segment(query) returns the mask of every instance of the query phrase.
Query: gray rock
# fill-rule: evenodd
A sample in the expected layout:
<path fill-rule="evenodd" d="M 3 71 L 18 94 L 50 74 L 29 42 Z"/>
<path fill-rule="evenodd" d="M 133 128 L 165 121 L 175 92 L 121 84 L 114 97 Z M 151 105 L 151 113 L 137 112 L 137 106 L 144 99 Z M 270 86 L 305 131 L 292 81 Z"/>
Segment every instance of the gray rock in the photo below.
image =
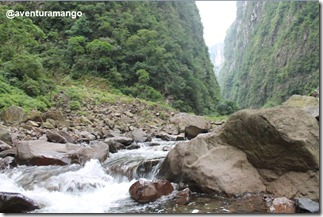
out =
<path fill-rule="evenodd" d="M 47 131 L 46 134 L 47 139 L 49 142 L 60 143 L 67 143 L 67 141 L 63 136 L 59 135 L 60 134 L 52 131 Z"/>
<path fill-rule="evenodd" d="M 204 117 L 200 116 L 192 115 L 185 113 L 179 113 L 170 118 L 170 123 L 174 124 L 179 128 L 179 132 L 181 133 L 185 133 L 185 136 L 190 139 L 191 139 L 197 136 L 198 134 L 203 133 L 209 132 L 211 126 L 210 122 L 205 119 Z"/>
<path fill-rule="evenodd" d="M 11 147 L 11 146 L 1 140 L 0 141 L 0 152 L 7 150 L 13 147 Z"/>
<path fill-rule="evenodd" d="M 117 150 L 125 149 L 125 146 L 123 144 L 116 142 L 108 142 L 107 144 L 109 145 L 109 149 L 110 153 L 116 153 L 119 151 Z"/>
<path fill-rule="evenodd" d="M 299 213 L 319 213 L 320 211 L 320 207 L 319 203 L 316 202 L 308 198 L 295 198 L 296 212 Z"/>
<path fill-rule="evenodd" d="M 46 121 L 48 119 L 52 119 L 56 121 L 65 121 L 65 120 L 64 116 L 62 112 L 57 110 L 51 110 L 49 111 L 48 111 L 41 116 L 43 117 L 41 117 L 43 121 Z"/>
<path fill-rule="evenodd" d="M 131 135 L 129 136 L 135 140 L 133 141 L 140 142 L 145 142 L 147 140 L 148 136 L 146 132 L 145 132 L 141 129 L 136 129 L 131 132 L 130 133 Z"/>
<path fill-rule="evenodd" d="M 17 153 L 16 160 L 18 164 L 35 165 L 39 166 L 44 165 L 65 165 L 73 163 L 77 163 L 82 164 L 91 159 L 97 159 L 101 162 L 104 162 L 108 156 L 109 151 L 109 147 L 106 143 L 102 142 L 96 142 L 92 143 L 88 146 L 84 146 L 68 143 L 64 144 L 60 143 L 53 143 L 42 140 L 33 140 L 31 141 L 22 141 L 17 144 Z"/>
<path fill-rule="evenodd" d="M 9 128 L 6 127 L 2 125 L 0 125 L 0 140 L 4 142 L 9 145 L 12 145 L 13 144 L 12 137 L 10 134 Z"/>
<path fill-rule="evenodd" d="M 128 146 L 134 142 L 134 139 L 127 137 L 117 136 L 119 137 L 106 138 L 105 141 L 106 143 L 110 145 L 110 144 L 115 143 L 120 143 L 126 146 Z"/>
<path fill-rule="evenodd" d="M 277 197 L 285 196 L 290 198 L 304 196 L 314 200 L 319 200 L 319 127 L 316 120 L 300 109 L 282 106 L 268 109 L 250 110 L 243 110 L 231 115 L 222 128 L 211 133 L 201 134 L 188 142 L 178 142 L 174 148 L 169 152 L 160 169 L 158 177 L 174 182 L 183 182 L 196 189 L 206 192 L 219 191 L 231 195 L 240 194 L 244 192 L 253 192 L 266 191 L 273 194 Z"/>
<path fill-rule="evenodd" d="M 4 110 L 0 113 L 0 119 L 6 124 L 18 124 L 22 122 L 24 117 L 24 113 L 23 109 L 17 106 L 10 106 L 10 107 Z"/>
<path fill-rule="evenodd" d="M 299 108 L 303 110 L 309 115 L 317 119 L 318 121 L 319 117 L 319 98 L 314 97 L 310 96 L 292 95 L 287 101 L 282 104 L 285 106 L 294 107 Z"/>
<path fill-rule="evenodd" d="M 135 144 L 132 144 L 126 147 L 127 150 L 132 150 L 141 148 L 140 147 L 140 145 L 133 143 Z"/>
<path fill-rule="evenodd" d="M 87 142 L 95 140 L 97 138 L 91 133 L 86 131 L 82 131 L 78 133 L 78 135 L 80 138 L 79 140 L 85 141 Z"/>
<path fill-rule="evenodd" d="M 11 148 L 0 152 L 0 157 L 4 158 L 8 156 L 10 156 L 15 157 L 17 153 L 17 149 L 15 148 Z"/>
<path fill-rule="evenodd" d="M 15 162 L 15 161 L 14 157 L 8 156 L 7 157 L 0 159 L 0 169 L 7 169 L 17 166 Z"/>

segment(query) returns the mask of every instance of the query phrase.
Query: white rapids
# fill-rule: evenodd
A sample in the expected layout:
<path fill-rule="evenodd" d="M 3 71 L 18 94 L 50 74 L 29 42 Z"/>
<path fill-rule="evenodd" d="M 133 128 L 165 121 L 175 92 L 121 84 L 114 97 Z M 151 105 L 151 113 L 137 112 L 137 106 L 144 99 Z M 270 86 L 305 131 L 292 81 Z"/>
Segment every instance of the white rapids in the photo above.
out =
<path fill-rule="evenodd" d="M 124 167 L 138 163 L 144 160 L 166 157 L 167 152 L 161 150 L 165 146 L 174 147 L 174 142 L 167 142 L 157 141 L 162 145 L 151 147 L 143 143 L 141 148 L 136 150 L 123 150 L 111 155 L 105 163 L 101 164 L 96 160 L 92 159 L 83 166 L 78 165 L 60 166 L 19 166 L 13 169 L 0 171 L 0 191 L 5 192 L 13 192 L 20 193 L 30 198 L 42 206 L 43 208 L 33 211 L 39 213 L 134 213 L 143 212 L 147 206 L 153 207 L 159 203 L 162 199 L 147 205 L 139 205 L 131 199 L 128 191 L 130 186 L 137 180 L 135 179 L 129 180 L 121 175 L 117 176 L 109 174 L 109 170 L 108 165 L 114 162 L 118 164 L 123 163 Z M 148 179 L 154 179 L 154 174 L 148 174 Z"/>

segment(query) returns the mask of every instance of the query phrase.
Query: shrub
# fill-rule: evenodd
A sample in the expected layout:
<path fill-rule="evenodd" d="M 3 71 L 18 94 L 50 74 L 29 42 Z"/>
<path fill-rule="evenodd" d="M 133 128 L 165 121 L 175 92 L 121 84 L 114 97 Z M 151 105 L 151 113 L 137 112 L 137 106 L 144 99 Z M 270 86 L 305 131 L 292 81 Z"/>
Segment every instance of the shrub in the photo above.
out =
<path fill-rule="evenodd" d="M 76 101 L 71 101 L 69 104 L 69 108 L 72 110 L 78 110 L 82 107 L 81 106 L 80 102 Z"/>

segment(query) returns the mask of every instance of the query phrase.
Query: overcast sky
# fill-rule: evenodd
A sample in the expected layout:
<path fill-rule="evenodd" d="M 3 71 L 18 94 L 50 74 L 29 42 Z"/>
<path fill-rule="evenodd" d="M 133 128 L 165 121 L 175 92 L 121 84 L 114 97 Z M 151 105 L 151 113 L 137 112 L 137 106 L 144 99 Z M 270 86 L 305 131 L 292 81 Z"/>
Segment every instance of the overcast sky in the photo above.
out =
<path fill-rule="evenodd" d="M 202 23 L 204 27 L 204 38 L 207 45 L 208 46 L 214 45 L 218 42 L 223 42 L 225 37 L 226 32 L 235 19 L 236 17 L 236 1 L 196 1 L 196 4 L 200 12 Z"/>

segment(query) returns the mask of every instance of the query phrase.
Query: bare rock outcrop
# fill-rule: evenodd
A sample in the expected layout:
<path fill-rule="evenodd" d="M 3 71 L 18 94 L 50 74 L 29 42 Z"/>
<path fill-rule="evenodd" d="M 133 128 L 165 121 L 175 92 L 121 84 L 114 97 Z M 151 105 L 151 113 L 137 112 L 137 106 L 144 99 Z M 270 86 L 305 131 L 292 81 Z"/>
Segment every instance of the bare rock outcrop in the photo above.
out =
<path fill-rule="evenodd" d="M 187 142 L 179 142 L 168 154 L 160 169 L 159 177 L 180 183 L 188 183 L 191 189 L 198 189 L 204 192 L 215 191 L 230 195 L 240 194 L 244 192 L 257 192 L 261 191 L 272 193 L 277 197 L 286 197 L 291 198 L 303 196 L 315 200 L 319 200 L 319 126 L 316 120 L 301 109 L 283 106 L 268 109 L 250 110 L 242 110 L 229 117 L 221 130 L 199 136 Z"/>

